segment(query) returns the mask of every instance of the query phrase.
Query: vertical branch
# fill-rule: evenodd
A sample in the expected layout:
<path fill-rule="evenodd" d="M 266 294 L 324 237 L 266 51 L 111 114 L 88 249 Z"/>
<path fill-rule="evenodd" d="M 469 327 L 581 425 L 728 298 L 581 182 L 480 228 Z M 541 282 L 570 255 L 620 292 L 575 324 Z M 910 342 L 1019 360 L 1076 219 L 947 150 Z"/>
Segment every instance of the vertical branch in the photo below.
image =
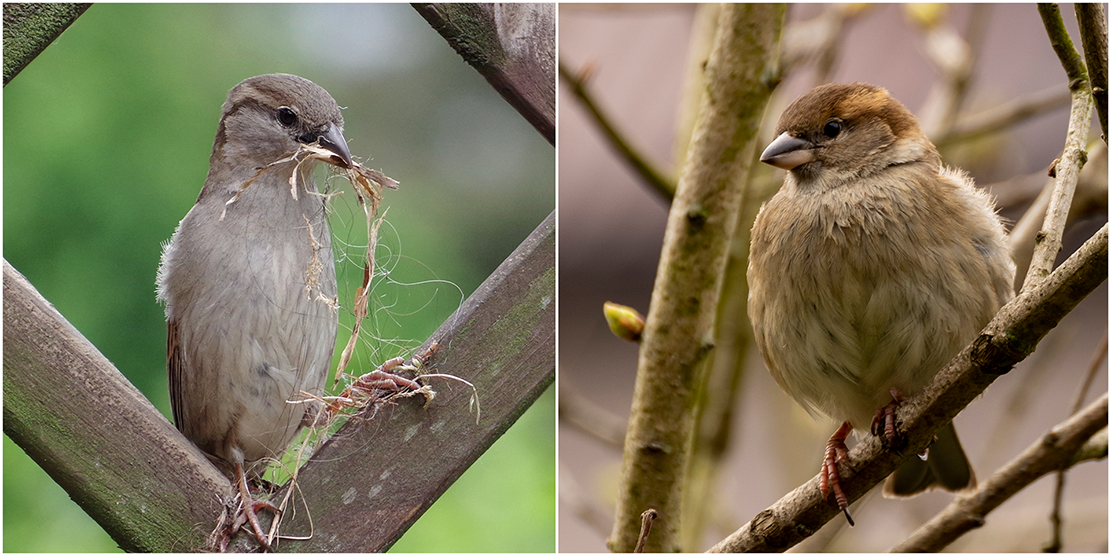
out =
<path fill-rule="evenodd" d="M 1105 4 L 1099 3 L 1076 3 L 1075 10 L 1083 48 L 1091 82 L 1091 86 L 1101 127 L 1103 131 L 1103 139 L 1106 144 L 1108 120 L 1107 112 L 1108 108 L 1108 74 L 1107 25 Z"/>
<path fill-rule="evenodd" d="M 1052 539 L 1049 546 L 1045 547 L 1045 552 L 1060 553 L 1063 543 L 1062 531 L 1064 522 L 1062 509 L 1064 498 L 1064 492 L 1067 469 L 1060 469 L 1056 474 L 1056 480 L 1053 501 L 1053 510 L 1050 517 L 1053 533 Z M 1080 411 L 1087 396 L 1090 387 L 1108 351 L 1108 336 L 1106 332 L 1098 348 L 1096 349 L 1085 378 L 1078 389 L 1075 401 L 1070 415 L 1075 415 Z"/>
<path fill-rule="evenodd" d="M 1048 276 L 1061 245 L 1064 227 L 1081 168 L 1087 156 L 1084 148 L 1091 121 L 1092 97 L 1087 71 L 1064 26 L 1059 9 L 1056 4 L 1039 4 L 1038 8 L 1052 45 L 1068 75 L 1071 94 L 1071 112 L 1064 150 L 1056 166 L 1056 182 L 1044 223 L 1035 240 L 1036 245 L 1023 288 L 1026 292 L 1041 283 Z"/>
<path fill-rule="evenodd" d="M 679 551 L 678 539 L 682 491 L 694 430 L 694 402 L 701 378 L 704 359 L 713 347 L 715 313 L 728 252 L 740 205 L 740 188 L 751 165 L 758 129 L 770 93 L 769 76 L 775 74 L 779 36 L 785 13 L 785 5 L 730 5 L 723 6 L 714 47 L 707 66 L 707 87 L 689 151 L 668 220 L 663 249 L 641 347 L 635 391 L 623 459 L 614 530 L 608 544 L 612 551 L 629 552 L 637 545 L 641 512 L 653 507 L 660 517 L 646 546 L 647 551 Z"/>
<path fill-rule="evenodd" d="M 720 14 L 721 4 L 715 3 L 698 3 L 695 8 L 684 71 L 683 81 L 674 134 L 672 152 L 677 165 L 685 160 L 706 86 L 706 65 L 714 44 Z"/>

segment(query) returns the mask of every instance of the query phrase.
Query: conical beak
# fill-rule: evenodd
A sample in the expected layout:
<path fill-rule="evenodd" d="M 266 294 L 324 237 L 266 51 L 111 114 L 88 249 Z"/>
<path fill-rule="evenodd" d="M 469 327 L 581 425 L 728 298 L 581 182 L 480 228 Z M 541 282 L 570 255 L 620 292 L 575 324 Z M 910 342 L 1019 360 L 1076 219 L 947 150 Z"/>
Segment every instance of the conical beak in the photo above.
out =
<path fill-rule="evenodd" d="M 771 143 L 762 154 L 760 161 L 787 170 L 792 170 L 800 165 L 812 162 L 815 158 L 814 145 L 808 141 L 792 136 L 785 132 Z"/>
<path fill-rule="evenodd" d="M 330 125 L 317 139 L 319 145 L 323 148 L 333 153 L 332 159 L 332 163 L 343 168 L 348 168 L 352 167 L 352 159 L 347 145 L 342 133 L 342 129 L 334 125 Z"/>

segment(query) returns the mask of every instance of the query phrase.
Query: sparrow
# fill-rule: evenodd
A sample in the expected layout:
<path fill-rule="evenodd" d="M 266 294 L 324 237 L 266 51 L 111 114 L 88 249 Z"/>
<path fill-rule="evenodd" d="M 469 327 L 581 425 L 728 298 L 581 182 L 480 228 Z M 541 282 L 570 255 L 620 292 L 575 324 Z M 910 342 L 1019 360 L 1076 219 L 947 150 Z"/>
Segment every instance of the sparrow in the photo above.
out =
<path fill-rule="evenodd" d="M 778 120 L 775 138 L 761 155 L 761 161 L 788 171 L 782 187 L 759 211 L 751 235 L 748 308 L 759 351 L 776 383 L 811 414 L 822 413 L 842 423 L 827 444 L 820 476 L 822 495 L 828 499 L 830 491 L 851 525 L 847 499 L 841 488 L 837 464 L 849 465 L 845 440 L 851 431 L 865 428 L 893 443 L 897 437 L 893 412 L 903 398 L 917 392 L 980 331 L 1013 295 L 1014 267 L 1003 224 L 990 197 L 962 170 L 943 166 L 938 151 L 922 131 L 914 115 L 882 88 L 862 83 L 821 85 L 792 102 Z M 935 487 L 956 491 L 973 488 L 977 481 L 951 422 L 940 431 L 924 459 L 912 457 L 886 480 L 885 496 L 911 496 Z"/>
<path fill-rule="evenodd" d="M 323 394 L 337 334 L 336 278 L 324 196 L 317 191 L 312 174 L 317 159 L 347 169 L 353 164 L 344 136 L 341 110 L 326 90 L 304 78 L 281 73 L 251 77 L 232 88 L 223 106 L 206 180 L 194 205 L 165 245 L 157 278 L 158 298 L 164 303 L 167 322 L 167 358 L 171 404 L 176 427 L 231 479 L 240 494 L 240 509 L 231 532 L 247 521 L 264 550 L 270 546 L 256 516 L 260 509 L 278 510 L 271 503 L 251 496 L 249 482 L 257 482 L 270 461 L 279 459 L 304 424 L 311 424 L 319 405 L 311 399 Z M 326 156 L 308 156 L 308 147 Z"/>

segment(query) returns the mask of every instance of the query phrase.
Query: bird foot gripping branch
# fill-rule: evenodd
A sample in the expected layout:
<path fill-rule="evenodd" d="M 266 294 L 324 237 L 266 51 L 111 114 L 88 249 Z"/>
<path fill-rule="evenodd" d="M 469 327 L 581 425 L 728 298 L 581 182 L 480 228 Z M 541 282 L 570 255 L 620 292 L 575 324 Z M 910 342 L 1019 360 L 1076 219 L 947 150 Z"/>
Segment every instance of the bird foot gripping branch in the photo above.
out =
<path fill-rule="evenodd" d="M 269 537 L 262 532 L 262 527 L 258 517 L 258 512 L 265 509 L 271 511 L 279 519 L 283 510 L 268 500 L 254 497 L 250 492 L 245 475 L 241 473 L 235 482 L 236 496 L 224 501 L 224 508 L 214 529 L 208 537 L 206 549 L 213 550 L 221 553 L 226 552 L 229 544 L 234 536 L 243 526 L 247 525 L 255 535 L 260 547 L 265 551 L 270 551 L 273 537 Z"/>

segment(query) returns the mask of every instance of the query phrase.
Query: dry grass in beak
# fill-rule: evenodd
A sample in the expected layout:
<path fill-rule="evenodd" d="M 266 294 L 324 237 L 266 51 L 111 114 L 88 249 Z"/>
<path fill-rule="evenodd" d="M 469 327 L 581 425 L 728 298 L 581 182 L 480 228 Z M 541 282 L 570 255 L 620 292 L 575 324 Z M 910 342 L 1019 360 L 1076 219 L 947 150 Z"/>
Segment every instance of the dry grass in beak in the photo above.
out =
<path fill-rule="evenodd" d="M 333 152 L 314 143 L 300 146 L 298 150 L 288 157 L 277 160 L 259 169 L 253 176 L 246 180 L 233 197 L 226 202 L 225 210 L 221 215 L 221 221 L 226 214 L 226 207 L 236 202 L 243 192 L 259 177 L 279 165 L 292 162 L 298 163 L 289 180 L 293 199 L 298 200 L 297 184 L 301 166 L 310 161 L 323 161 L 343 172 L 354 187 L 362 205 L 364 198 L 370 198 L 372 207 L 368 214 L 372 215 L 376 213 L 378 204 L 381 198 L 381 189 L 386 188 L 396 190 L 400 183 L 379 171 L 368 168 L 354 161 L 349 166 Z"/>

